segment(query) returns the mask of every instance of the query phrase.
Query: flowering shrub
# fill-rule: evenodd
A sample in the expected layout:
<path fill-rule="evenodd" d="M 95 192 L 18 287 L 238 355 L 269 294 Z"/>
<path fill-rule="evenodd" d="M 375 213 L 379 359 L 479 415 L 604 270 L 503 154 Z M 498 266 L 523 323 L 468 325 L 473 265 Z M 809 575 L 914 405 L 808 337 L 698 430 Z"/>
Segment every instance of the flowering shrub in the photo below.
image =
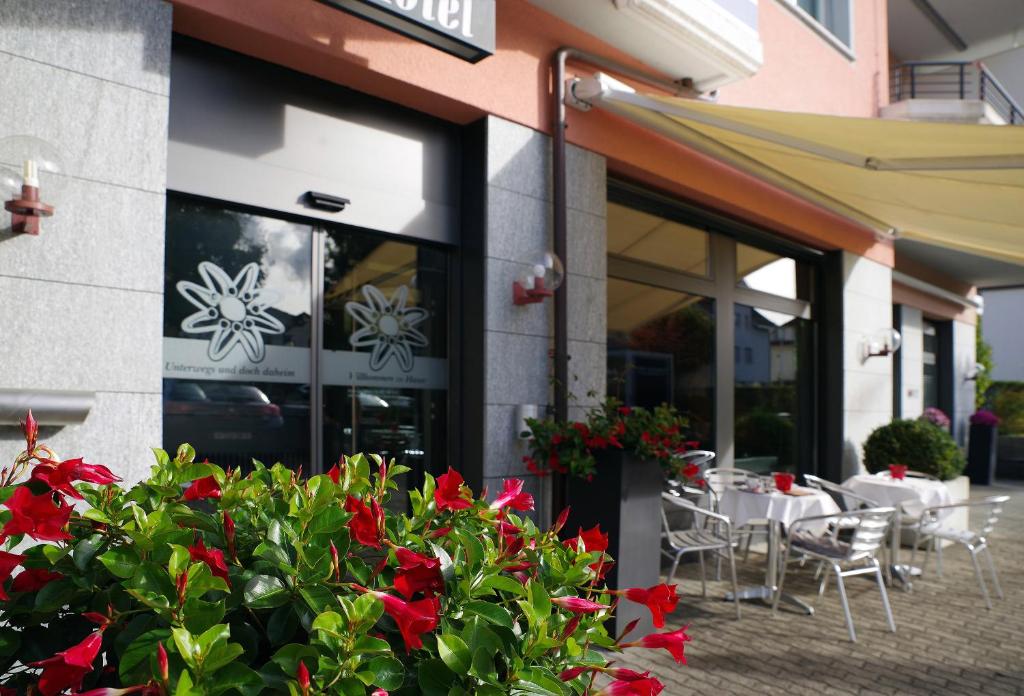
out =
<path fill-rule="evenodd" d="M 992 427 L 996 427 L 1000 422 L 999 417 L 991 411 L 986 409 L 980 409 L 970 416 L 970 423 L 973 425 L 980 425 Z"/>
<path fill-rule="evenodd" d="M 609 636 L 603 626 L 619 598 L 648 605 L 659 626 L 678 601 L 674 585 L 609 592 L 597 580 L 610 558 L 580 537 L 564 544 L 557 535 L 565 516 L 545 531 L 517 513 L 532 510 L 533 500 L 518 480 L 508 480 L 494 501 L 474 497 L 455 470 L 427 480 L 422 490 L 410 492 L 411 515 L 392 514 L 385 506 L 405 468 L 360 455 L 343 458 L 329 473 L 306 479 L 278 464 L 268 468 L 256 462 L 248 475 L 196 460 L 193 449 L 184 444 L 173 458 L 159 449 L 149 478 L 126 491 L 107 467 L 58 458 L 37 440 L 31 413 L 25 425 L 27 447 L 11 468 L 0 471 L 0 537 L 0 694 L 86 692 L 90 694 L 201 695 L 275 693 L 302 696 L 313 694 L 505 694 L 660 693 L 662 686 L 651 674 L 611 668 L 598 648 L 616 651 L 629 647 L 664 649 L 684 664 L 685 629 L 633 639 Z M 591 687 L 600 673 L 604 690 Z"/>
<path fill-rule="evenodd" d="M 613 449 L 628 451 L 643 459 L 655 459 L 661 462 L 667 472 L 673 475 L 683 474 L 691 478 L 696 475 L 696 467 L 681 467 L 673 457 L 697 446 L 696 442 L 687 440 L 686 431 L 688 423 L 673 406 L 664 404 L 651 410 L 639 407 L 628 407 L 613 399 L 608 399 L 605 403 L 588 411 L 583 422 L 563 422 L 552 419 L 528 419 L 530 455 L 523 458 L 530 472 L 543 476 L 552 473 L 570 473 L 575 476 L 591 479 L 596 471 L 595 452 Z"/>
<path fill-rule="evenodd" d="M 935 407 L 927 407 L 923 412 L 919 419 L 937 426 L 944 429 L 949 429 L 951 422 L 947 415 L 940 409 Z"/>

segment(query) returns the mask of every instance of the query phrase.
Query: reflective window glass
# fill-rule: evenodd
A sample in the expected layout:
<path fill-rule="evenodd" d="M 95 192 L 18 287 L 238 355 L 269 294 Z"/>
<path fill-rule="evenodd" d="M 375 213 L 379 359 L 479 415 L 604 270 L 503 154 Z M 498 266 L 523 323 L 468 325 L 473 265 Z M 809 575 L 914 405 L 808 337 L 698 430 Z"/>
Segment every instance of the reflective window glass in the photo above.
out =
<path fill-rule="evenodd" d="M 310 352 L 312 231 L 310 227 L 169 195 L 167 209 L 163 362 L 164 445 L 172 452 L 182 442 L 193 444 L 199 455 L 224 466 L 247 466 L 253 457 L 269 463 L 280 461 L 292 467 L 310 464 Z"/>
<path fill-rule="evenodd" d="M 709 275 L 709 235 L 705 231 L 618 204 L 609 202 L 607 206 L 607 234 L 609 254 L 670 268 L 694 275 L 705 277 Z"/>
<path fill-rule="evenodd" d="M 630 405 L 652 407 L 664 403 L 674 404 L 690 421 L 690 438 L 700 442 L 701 448 L 714 449 L 714 302 L 706 298 L 613 278 L 608 278 L 607 393 Z"/>
<path fill-rule="evenodd" d="M 736 243 L 736 277 L 738 286 L 790 299 L 809 300 L 811 283 L 810 270 L 807 265 L 788 257 L 778 255 L 772 252 L 743 244 Z"/>

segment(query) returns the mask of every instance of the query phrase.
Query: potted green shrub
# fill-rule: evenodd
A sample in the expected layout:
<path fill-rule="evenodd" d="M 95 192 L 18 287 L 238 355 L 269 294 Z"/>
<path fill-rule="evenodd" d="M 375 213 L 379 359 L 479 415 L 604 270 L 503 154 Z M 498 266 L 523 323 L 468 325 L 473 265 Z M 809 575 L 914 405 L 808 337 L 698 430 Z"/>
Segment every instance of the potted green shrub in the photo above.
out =
<path fill-rule="evenodd" d="M 516 513 L 532 510 L 533 500 L 513 478 L 491 502 L 474 496 L 452 469 L 410 494 L 411 514 L 392 514 L 385 505 L 405 468 L 360 455 L 344 458 L 327 474 L 307 478 L 278 464 L 268 468 L 256 461 L 247 475 L 198 460 L 186 444 L 172 457 L 158 450 L 150 478 L 126 490 L 107 467 L 59 458 L 38 442 L 31 414 L 25 425 L 27 446 L 13 466 L 0 471 L 0 616 L 0 694 L 32 693 L 50 696 L 63 693 L 216 696 L 223 694 L 356 695 L 580 694 L 591 688 L 599 673 L 613 694 L 633 684 L 654 695 L 663 689 L 653 676 L 609 667 L 606 654 L 630 647 L 663 648 L 684 664 L 685 628 L 646 636 L 609 636 L 603 626 L 617 602 L 641 605 L 658 618 L 675 608 L 676 590 L 664 585 L 613 592 L 603 586 L 600 569 L 613 561 L 604 551 L 558 539 L 559 523 L 543 531 Z"/>
<path fill-rule="evenodd" d="M 869 472 L 874 473 L 887 470 L 889 464 L 903 464 L 914 470 L 933 475 L 945 482 L 954 479 L 962 473 L 966 464 L 963 454 L 948 431 L 943 427 L 925 419 L 897 420 L 874 429 L 864 444 L 864 463 Z"/>
<path fill-rule="evenodd" d="M 687 422 L 674 407 L 664 404 L 652 409 L 628 407 L 612 398 L 590 410 L 581 422 L 528 419 L 530 455 L 524 458 L 530 471 L 542 476 L 553 472 L 567 474 L 567 489 L 570 512 L 565 529 L 570 536 L 583 533 L 588 547 L 596 543 L 616 557 L 616 565 L 603 568 L 609 588 L 655 585 L 660 575 L 661 495 L 666 477 L 696 477 L 696 467 L 683 467 L 676 457 L 696 444 L 687 440 Z M 650 627 L 649 618 L 632 606 L 621 606 L 618 613 L 617 624 L 619 630 L 633 620 L 640 620 L 642 630 Z"/>

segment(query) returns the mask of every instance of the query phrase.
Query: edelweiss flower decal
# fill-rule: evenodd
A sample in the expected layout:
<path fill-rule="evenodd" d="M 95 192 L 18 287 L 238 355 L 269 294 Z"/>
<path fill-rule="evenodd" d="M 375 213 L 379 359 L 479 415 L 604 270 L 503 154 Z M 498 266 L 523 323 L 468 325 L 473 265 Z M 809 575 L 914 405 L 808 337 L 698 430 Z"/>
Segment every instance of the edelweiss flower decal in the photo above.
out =
<path fill-rule="evenodd" d="M 349 342 L 353 348 L 372 347 L 369 367 L 377 372 L 393 357 L 403 371 L 408 372 L 412 369 L 414 360 L 412 347 L 426 347 L 428 342 L 425 336 L 414 327 L 424 321 L 429 316 L 425 309 L 417 307 L 406 307 L 408 286 L 400 286 L 389 301 L 379 289 L 371 285 L 364 285 L 361 291 L 367 303 L 347 302 L 344 308 L 360 327 L 351 334 Z"/>
<path fill-rule="evenodd" d="M 265 356 L 264 334 L 283 334 L 286 328 L 279 320 L 266 312 L 280 297 L 276 291 L 257 287 L 260 267 L 255 262 L 247 264 L 234 279 L 218 266 L 205 260 L 197 268 L 206 286 L 188 281 L 179 281 L 176 286 L 179 293 L 199 310 L 185 319 L 180 326 L 188 334 L 213 333 L 207 350 L 210 360 L 221 361 L 237 344 L 241 344 L 251 362 L 261 362 Z"/>

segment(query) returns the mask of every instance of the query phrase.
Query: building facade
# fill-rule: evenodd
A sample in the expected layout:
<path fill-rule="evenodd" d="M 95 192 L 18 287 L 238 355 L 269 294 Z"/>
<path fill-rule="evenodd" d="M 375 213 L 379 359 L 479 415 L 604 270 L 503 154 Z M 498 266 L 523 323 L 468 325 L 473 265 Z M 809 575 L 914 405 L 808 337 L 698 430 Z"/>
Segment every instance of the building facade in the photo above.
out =
<path fill-rule="evenodd" d="M 928 256 L 741 170 L 608 113 L 568 109 L 564 162 L 553 139 L 553 58 L 564 45 L 682 86 L 724 105 L 873 118 L 888 101 L 888 35 L 885 1 L 808 3 L 798 0 L 629 0 L 604 3 L 542 0 L 354 3 L 391 9 L 372 21 L 316 0 L 112 0 L 60 5 L 32 0 L 0 7 L 0 43 L 7 93 L 22 95 L 1 105 L 4 136 L 28 134 L 54 146 L 63 167 L 48 190 L 58 211 L 38 237 L 5 233 L 0 244 L 0 327 L 8 348 L 0 369 L 5 404 L 39 404 L 80 397 L 89 407 L 84 418 L 42 418 L 45 437 L 59 452 L 101 461 L 131 479 L 146 474 L 151 447 L 188 441 L 214 462 L 243 465 L 253 457 L 321 471 L 342 453 L 367 450 L 398 458 L 421 474 L 455 466 L 472 485 L 496 487 L 505 475 L 526 476 L 539 499 L 548 502 L 550 481 L 527 475 L 521 417 L 551 412 L 564 385 L 571 418 L 611 395 L 641 406 L 670 401 L 688 415 L 695 440 L 718 453 L 720 464 L 819 473 L 837 480 L 859 469 L 861 444 L 874 427 L 934 404 L 954 414 L 961 442 L 973 401 L 974 285 Z M 514 305 L 513 290 L 555 246 L 564 222 L 564 320 L 551 301 Z M 903 349 L 893 355 L 867 356 L 872 342 L 894 326 L 903 333 Z M 492 9 L 493 48 L 474 25 Z M 16 428 L 0 431 L 8 457 L 17 449 Z M 595 69 L 576 60 L 567 75 L 587 78 Z M 0 161 L 8 170 L 20 164 L 0 143 Z M 568 354 L 560 386 L 557 357 Z"/>

